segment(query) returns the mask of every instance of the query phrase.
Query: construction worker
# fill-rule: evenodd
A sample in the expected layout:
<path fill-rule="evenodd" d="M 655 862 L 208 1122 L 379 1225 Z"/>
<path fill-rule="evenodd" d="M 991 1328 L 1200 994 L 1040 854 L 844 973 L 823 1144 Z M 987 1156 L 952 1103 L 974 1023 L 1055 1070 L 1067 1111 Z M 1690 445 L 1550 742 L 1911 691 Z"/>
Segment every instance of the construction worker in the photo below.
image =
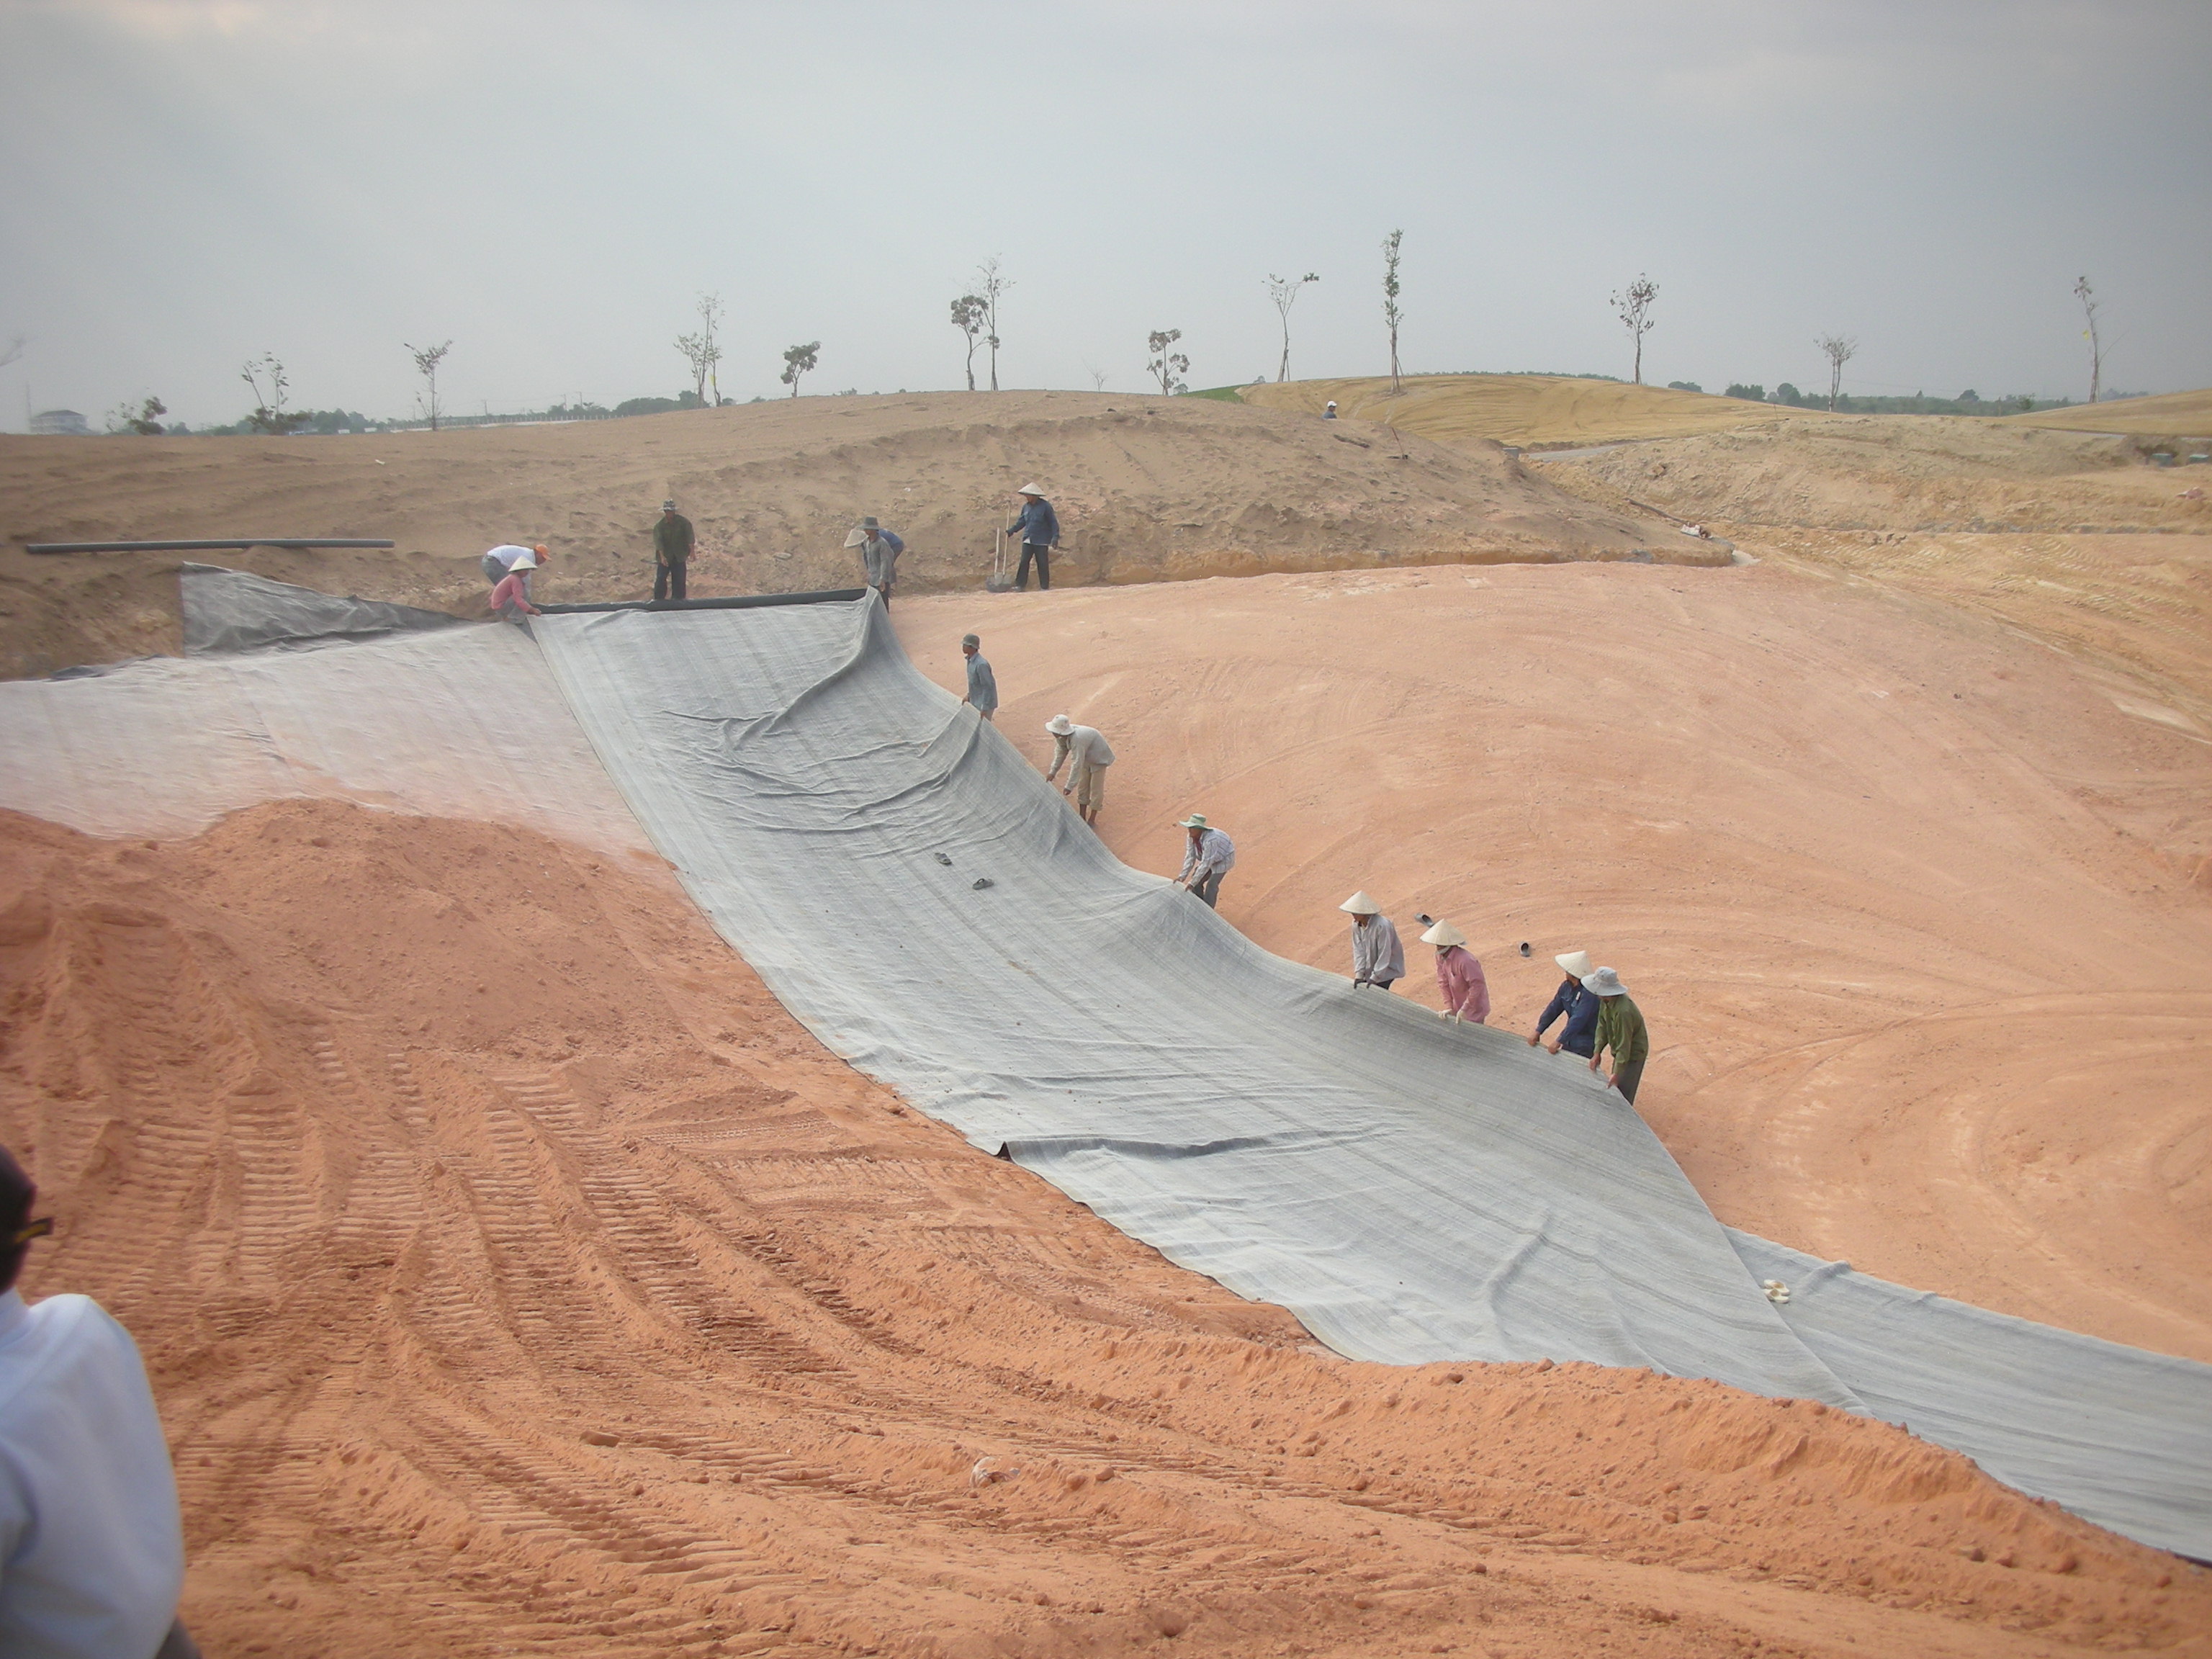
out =
<path fill-rule="evenodd" d="M 518 569 L 507 574 L 494 588 L 488 599 L 489 608 L 502 620 L 520 623 L 523 617 L 542 615 L 527 597 L 526 573 Z"/>
<path fill-rule="evenodd" d="M 1040 591 L 1048 591 L 1050 585 L 1049 564 L 1051 550 L 1059 541 L 1060 533 L 1054 509 L 1035 483 L 1023 487 L 1017 494 L 1022 503 L 1014 523 L 1006 530 L 1009 536 L 1019 532 L 1022 546 L 1015 586 L 1018 591 L 1026 591 L 1030 562 L 1035 557 Z"/>
<path fill-rule="evenodd" d="M 1587 952 L 1577 951 L 1556 956 L 1555 961 L 1566 975 L 1540 1016 L 1533 1033 L 1528 1039 L 1528 1046 L 1539 1046 L 1553 1021 L 1565 1018 L 1559 1036 L 1548 1044 L 1548 1052 L 1556 1055 L 1563 1050 L 1587 1059 L 1592 1054 L 1595 1030 L 1601 1006 L 1597 998 L 1583 988 L 1583 981 L 1594 969 Z"/>
<path fill-rule="evenodd" d="M 976 635 L 969 634 L 963 637 L 962 648 L 966 662 L 968 691 L 962 702 L 975 708 L 983 720 L 992 722 L 1000 700 L 994 674 L 990 664 L 980 655 L 980 640 Z"/>
<path fill-rule="evenodd" d="M 652 530 L 655 552 L 654 601 L 671 599 L 679 601 L 686 599 L 688 562 L 694 550 L 696 539 L 693 524 L 677 511 L 677 502 L 672 497 L 663 501 L 662 514 Z"/>
<path fill-rule="evenodd" d="M 1075 725 L 1065 713 L 1048 720 L 1044 728 L 1055 738 L 1054 757 L 1047 775 L 1048 782 L 1056 777 L 1063 763 L 1069 765 L 1069 778 L 1061 793 L 1072 798 L 1083 821 L 1095 828 L 1099 809 L 1103 806 L 1104 769 L 1114 763 L 1114 753 L 1101 732 L 1092 727 Z"/>
<path fill-rule="evenodd" d="M 1598 1072 L 1601 1058 L 1610 1050 L 1613 1065 L 1607 1086 L 1619 1091 L 1628 1102 L 1633 1104 L 1649 1052 L 1648 1031 L 1644 1018 L 1613 968 L 1601 967 L 1583 981 L 1583 987 L 1599 1000 L 1601 1005 L 1595 1024 L 1589 1070 Z"/>
<path fill-rule="evenodd" d="M 904 542 L 894 532 L 880 526 L 876 517 L 866 515 L 846 538 L 846 549 L 860 549 L 864 566 L 866 585 L 876 591 L 887 608 L 891 598 L 896 561 L 904 550 Z"/>
<path fill-rule="evenodd" d="M 1419 938 L 1437 948 L 1437 974 L 1444 1004 L 1443 1018 L 1454 1022 L 1485 1023 L 1491 1006 L 1485 975 L 1479 961 L 1466 947 L 1466 937 L 1448 921 L 1436 921 Z"/>
<path fill-rule="evenodd" d="M 523 578 L 522 589 L 525 598 L 531 598 L 531 576 L 551 556 L 545 544 L 527 545 L 507 544 L 493 547 L 483 556 L 481 565 L 486 580 L 495 586 L 511 574 L 520 573 Z"/>
<path fill-rule="evenodd" d="M 1221 880 L 1236 864 L 1236 851 L 1231 839 L 1219 829 L 1211 826 L 1205 814 L 1194 812 L 1178 823 L 1188 833 L 1188 848 L 1176 882 L 1209 907 L 1217 908 Z"/>
<path fill-rule="evenodd" d="M 198 1659 L 198 1650 L 176 1617 L 185 1561 L 180 1512 L 170 1455 L 142 1359 L 129 1333 L 88 1296 L 59 1293 L 27 1305 L 15 1285 L 32 1242 L 52 1232 L 52 1220 L 31 1217 L 37 1188 L 10 1152 L 0 1147 L 0 1654 L 78 1659 Z"/>
<path fill-rule="evenodd" d="M 1354 960 L 1353 987 L 1369 986 L 1388 991 L 1405 972 L 1402 943 L 1394 924 L 1380 912 L 1379 907 L 1364 890 L 1360 890 L 1338 908 L 1353 916 L 1352 940 Z"/>

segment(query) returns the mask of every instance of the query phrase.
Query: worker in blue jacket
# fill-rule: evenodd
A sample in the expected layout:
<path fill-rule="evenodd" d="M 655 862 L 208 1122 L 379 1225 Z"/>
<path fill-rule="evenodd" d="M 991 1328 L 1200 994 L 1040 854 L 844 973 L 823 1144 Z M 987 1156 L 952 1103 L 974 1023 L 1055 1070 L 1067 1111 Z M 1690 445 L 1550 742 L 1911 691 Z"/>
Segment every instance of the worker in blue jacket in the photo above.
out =
<path fill-rule="evenodd" d="M 1007 534 L 1020 534 L 1022 548 L 1016 580 L 1017 591 L 1026 591 L 1030 564 L 1034 556 L 1041 592 L 1050 588 L 1049 568 L 1050 550 L 1060 540 L 1060 529 L 1053 507 L 1035 483 L 1023 487 L 1018 493 L 1023 503 L 1015 523 L 1008 527 Z"/>
<path fill-rule="evenodd" d="M 1584 988 L 1583 981 L 1593 970 L 1587 952 L 1577 951 L 1554 957 L 1566 975 L 1540 1017 L 1534 1033 L 1527 1040 L 1532 1048 L 1542 1042 L 1547 1028 L 1564 1015 L 1565 1022 L 1558 1037 L 1547 1045 L 1553 1055 L 1565 1050 L 1587 1059 L 1593 1055 L 1595 1028 L 1601 1004 L 1599 997 Z"/>

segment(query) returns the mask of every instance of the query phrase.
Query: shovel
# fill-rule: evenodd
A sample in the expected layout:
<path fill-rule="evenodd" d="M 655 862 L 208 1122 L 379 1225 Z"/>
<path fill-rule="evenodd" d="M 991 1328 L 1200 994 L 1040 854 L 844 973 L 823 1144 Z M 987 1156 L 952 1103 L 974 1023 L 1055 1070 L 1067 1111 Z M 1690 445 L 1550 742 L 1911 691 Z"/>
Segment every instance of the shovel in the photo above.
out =
<path fill-rule="evenodd" d="M 985 584 L 987 592 L 999 593 L 1011 592 L 1013 586 L 1012 578 L 1009 573 L 1006 544 L 1006 531 L 1000 527 L 995 534 L 994 569 Z"/>

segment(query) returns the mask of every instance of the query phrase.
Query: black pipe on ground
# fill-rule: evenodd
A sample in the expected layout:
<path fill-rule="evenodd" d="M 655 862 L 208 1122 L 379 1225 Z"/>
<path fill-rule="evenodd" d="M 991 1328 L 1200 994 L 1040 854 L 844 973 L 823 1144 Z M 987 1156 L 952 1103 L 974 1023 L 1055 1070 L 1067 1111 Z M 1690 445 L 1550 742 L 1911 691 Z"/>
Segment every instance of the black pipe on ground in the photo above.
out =
<path fill-rule="evenodd" d="M 49 556 L 83 552 L 242 550 L 258 546 L 288 550 L 345 549 L 391 550 L 397 544 L 391 540 L 352 538 L 249 538 L 246 539 L 204 539 L 27 544 L 25 548 L 27 554 Z"/>
<path fill-rule="evenodd" d="M 854 601 L 863 598 L 869 590 L 865 588 L 695 599 L 538 605 L 536 609 L 545 614 L 579 614 L 634 611 L 672 611 L 753 608 L 783 605 Z"/>

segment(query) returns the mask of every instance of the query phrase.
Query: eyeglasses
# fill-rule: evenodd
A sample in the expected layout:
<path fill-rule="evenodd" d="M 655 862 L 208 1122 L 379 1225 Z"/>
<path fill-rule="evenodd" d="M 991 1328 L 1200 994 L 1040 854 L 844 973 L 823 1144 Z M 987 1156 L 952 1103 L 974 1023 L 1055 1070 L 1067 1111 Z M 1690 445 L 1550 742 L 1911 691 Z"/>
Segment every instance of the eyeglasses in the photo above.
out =
<path fill-rule="evenodd" d="M 21 1246 L 38 1238 L 49 1236 L 53 1232 L 54 1223 L 52 1218 L 39 1218 L 13 1232 L 9 1240 L 9 1248 Z"/>

